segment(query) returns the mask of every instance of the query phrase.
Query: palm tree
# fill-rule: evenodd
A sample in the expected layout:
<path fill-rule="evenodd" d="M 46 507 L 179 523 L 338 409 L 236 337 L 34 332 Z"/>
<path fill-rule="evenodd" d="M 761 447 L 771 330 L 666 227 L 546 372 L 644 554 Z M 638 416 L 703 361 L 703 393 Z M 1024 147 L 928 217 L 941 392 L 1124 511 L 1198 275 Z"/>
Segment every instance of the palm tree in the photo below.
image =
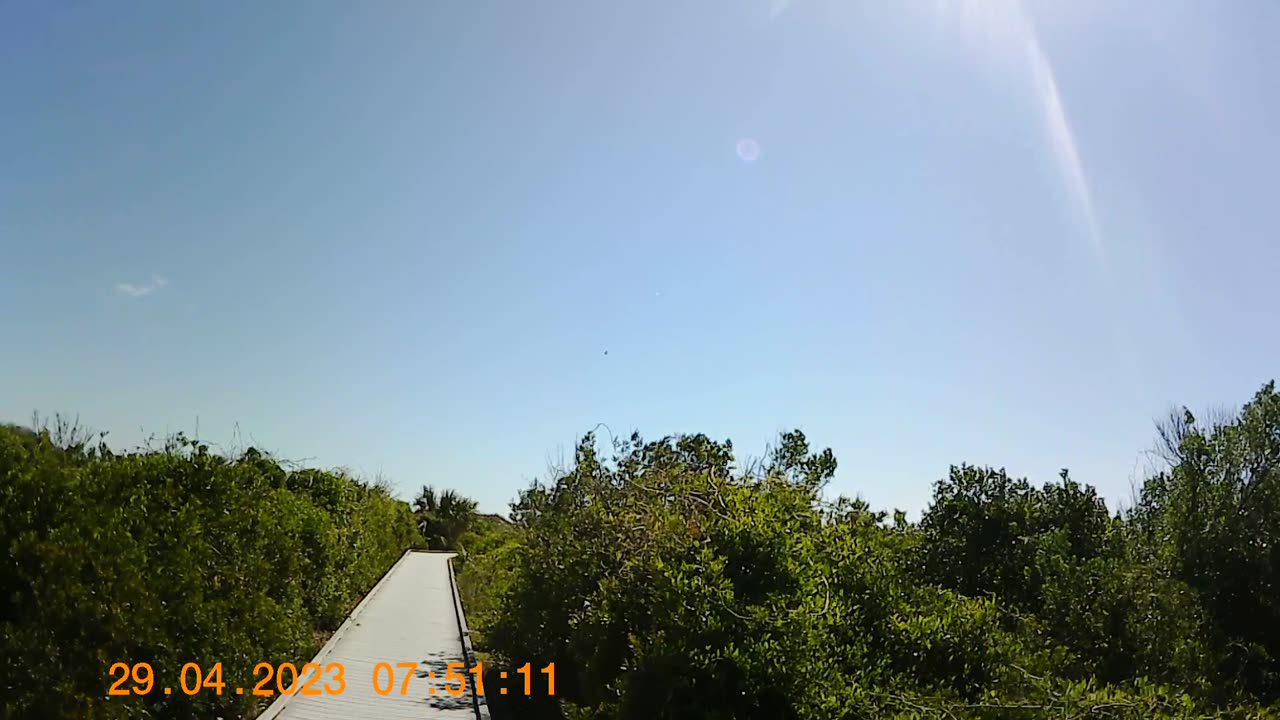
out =
<path fill-rule="evenodd" d="M 446 550 L 457 549 L 458 540 L 469 529 L 476 514 L 477 502 L 452 490 L 436 491 L 432 486 L 424 485 L 413 503 L 414 513 L 417 519 L 418 528 L 431 549 Z"/>

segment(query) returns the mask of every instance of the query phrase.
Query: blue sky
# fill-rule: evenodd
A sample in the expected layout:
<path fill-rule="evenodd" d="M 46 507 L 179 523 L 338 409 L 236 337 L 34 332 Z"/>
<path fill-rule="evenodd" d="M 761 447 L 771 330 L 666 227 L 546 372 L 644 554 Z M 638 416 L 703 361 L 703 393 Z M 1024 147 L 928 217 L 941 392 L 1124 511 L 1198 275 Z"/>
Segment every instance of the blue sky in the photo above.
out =
<path fill-rule="evenodd" d="M 918 512 L 950 463 L 994 464 L 1045 482 L 1064 466 L 1114 499 L 1126 497 L 1153 439 L 1153 419 L 1174 405 L 1240 404 L 1276 373 L 1280 338 L 1275 332 L 1280 94 L 1275 82 L 1280 6 L 1269 2 L 851 2 L 847 0 L 660 2 L 128 2 L 63 0 L 0 3 L 0 338 L 0 417 L 23 422 L 33 410 L 76 414 L 123 446 L 179 429 L 227 446 L 237 437 L 297 460 L 385 475 L 406 493 L 424 482 L 457 487 L 495 511 L 599 422 L 619 433 L 707 432 L 753 454 L 780 431 L 797 426 L 841 461 L 831 490 Z"/>

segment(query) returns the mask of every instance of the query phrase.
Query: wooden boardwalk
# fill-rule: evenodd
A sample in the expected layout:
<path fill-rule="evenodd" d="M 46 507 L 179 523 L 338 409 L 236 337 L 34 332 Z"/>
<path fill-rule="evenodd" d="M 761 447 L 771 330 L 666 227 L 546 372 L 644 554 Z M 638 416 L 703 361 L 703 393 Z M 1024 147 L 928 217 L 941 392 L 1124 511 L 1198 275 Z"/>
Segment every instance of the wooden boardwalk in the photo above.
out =
<path fill-rule="evenodd" d="M 466 625 L 449 560 L 454 554 L 409 551 L 391 568 L 311 661 L 327 668 L 332 662 L 342 664 L 346 688 L 338 694 L 281 696 L 259 716 L 259 720 L 429 720 L 434 719 L 489 720 L 485 699 L 473 693 L 473 676 L 464 670 L 474 665 Z M 447 690 L 445 677 L 449 663 L 460 663 L 467 685 L 466 692 L 456 696 Z M 378 694 L 373 683 L 377 664 L 386 662 L 394 672 L 394 683 L 387 694 Z M 379 688 L 386 690 L 391 679 L 384 667 L 378 677 Z M 336 687 L 333 672 L 326 672 L 316 688 L 327 682 Z M 402 683 L 409 672 L 413 674 L 405 694 L 401 694 Z M 396 667 L 396 663 L 415 663 L 413 670 Z M 456 690 L 459 684 L 456 678 L 448 685 Z"/>

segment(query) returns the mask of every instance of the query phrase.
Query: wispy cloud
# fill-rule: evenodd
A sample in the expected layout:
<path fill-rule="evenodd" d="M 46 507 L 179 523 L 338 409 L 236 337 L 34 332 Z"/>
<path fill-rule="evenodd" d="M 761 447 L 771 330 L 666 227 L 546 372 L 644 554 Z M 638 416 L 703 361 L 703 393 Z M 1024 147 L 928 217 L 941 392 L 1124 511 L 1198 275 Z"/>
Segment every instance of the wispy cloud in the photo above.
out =
<path fill-rule="evenodd" d="M 1043 46 L 1033 19 L 1020 0 L 937 0 L 938 19 L 958 17 L 964 31 L 980 43 L 982 51 L 1000 62 L 1004 70 L 1023 75 L 1044 127 L 1046 144 L 1083 236 L 1100 268 L 1100 276 L 1111 310 L 1106 320 L 1116 352 L 1124 367 L 1137 397 L 1143 392 L 1145 359 L 1135 326 L 1150 327 L 1151 317 L 1133 297 L 1135 287 L 1152 288 L 1151 297 L 1163 295 L 1154 284 L 1159 278 L 1141 279 L 1143 274 L 1155 272 L 1154 258 L 1135 266 L 1124 258 L 1135 249 L 1130 246 L 1113 249 L 1106 241 L 1095 207 L 1095 199 L 1053 64 Z M 1153 307 L 1160 312 L 1176 313 L 1171 302 L 1156 302 Z M 1130 230 L 1123 236 L 1131 242 L 1134 233 Z M 1120 267 L 1112 267 L 1113 255 Z"/>
<path fill-rule="evenodd" d="M 784 13 L 789 7 L 791 3 L 791 0 L 771 0 L 769 14 L 769 20 L 772 21 Z"/>
<path fill-rule="evenodd" d="M 1043 113 L 1052 150 L 1068 190 L 1082 217 L 1088 239 L 1101 260 L 1104 252 L 1103 240 L 1095 212 L 1092 192 L 1081 161 L 1076 140 L 1060 95 L 1053 67 L 1043 49 L 1033 26 L 1028 19 L 1019 12 L 1024 42 L 1033 81 Z"/>
<path fill-rule="evenodd" d="M 1041 43 L 1033 23 L 1018 0 L 938 0 L 935 6 L 940 16 L 958 16 L 964 30 L 980 39 L 984 51 L 1000 56 L 1006 62 L 1026 68 L 1044 122 L 1049 145 L 1063 182 L 1083 225 L 1087 239 L 1100 261 L 1105 260 L 1104 243 L 1095 210 L 1093 196 L 1066 108 L 1060 93 L 1055 70 Z"/>
<path fill-rule="evenodd" d="M 116 292 L 125 296 L 137 298 L 149 295 L 168 285 L 168 280 L 163 276 L 156 274 L 151 276 L 150 281 L 142 284 L 124 283 L 119 283 L 115 285 Z"/>

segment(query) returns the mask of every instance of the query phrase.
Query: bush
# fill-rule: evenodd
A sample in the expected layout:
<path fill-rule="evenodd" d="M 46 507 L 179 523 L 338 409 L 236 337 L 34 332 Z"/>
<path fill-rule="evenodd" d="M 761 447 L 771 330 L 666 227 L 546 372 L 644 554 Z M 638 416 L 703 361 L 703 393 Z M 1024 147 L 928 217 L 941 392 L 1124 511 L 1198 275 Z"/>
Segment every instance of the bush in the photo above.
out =
<path fill-rule="evenodd" d="M 558 692 L 570 705 L 570 716 L 601 718 L 815 718 L 881 716 L 892 703 L 888 690 L 910 694 L 932 689 L 963 700 L 1010 681 L 1014 663 L 1039 669 L 1048 658 L 1001 627 L 1001 613 L 994 604 L 915 584 L 903 567 L 902 538 L 857 502 L 823 509 L 816 494 L 825 473 L 793 473 L 777 464 L 760 474 L 732 475 L 729 448 L 698 436 L 643 444 L 636 437 L 612 464 L 600 461 L 588 440 L 578 447 L 576 466 L 548 486 L 537 486 L 524 493 L 514 512 L 524 527 L 524 546 L 509 555 L 515 568 L 488 637 L 499 657 L 513 663 L 556 664 Z M 805 456 L 804 466 L 814 468 L 824 454 Z"/>
<path fill-rule="evenodd" d="M 112 663 L 151 663 L 158 685 L 174 685 L 183 663 L 195 662 L 207 671 L 220 661 L 227 687 L 252 685 L 252 667 L 259 662 L 304 662 L 317 650 L 325 632 L 333 629 L 418 535 L 407 504 L 340 473 L 308 470 L 290 472 L 254 449 L 232 459 L 211 453 L 206 446 L 178 437 L 163 450 L 114 454 L 106 446 L 58 448 L 48 435 L 6 426 L 0 429 L 0 542 L 9 560 L 0 566 L 0 684 L 4 717 L 182 718 L 243 716 L 251 710 L 253 696 L 211 693 L 106 697 Z"/>
<path fill-rule="evenodd" d="M 493 716 L 581 720 L 911 718 L 1002 720 L 1057 718 L 1275 720 L 1280 504 L 1280 401 L 1270 384 L 1241 413 L 1205 429 L 1188 417 L 1171 445 L 1171 467 L 1148 480 L 1140 503 L 1130 512 L 1112 516 L 1093 488 L 1068 478 L 1039 487 L 998 470 L 960 465 L 935 486 L 934 499 L 918 524 L 873 511 L 861 500 L 824 501 L 821 491 L 837 464 L 830 451 L 812 452 L 800 432 L 787 433 L 768 460 L 737 470 L 732 446 L 694 434 L 645 443 L 635 434 L 603 459 L 589 433 L 578 446 L 572 466 L 522 492 L 512 508 L 514 530 L 472 545 L 460 580 L 472 625 L 499 667 L 556 665 L 557 697 L 495 703 Z"/>

